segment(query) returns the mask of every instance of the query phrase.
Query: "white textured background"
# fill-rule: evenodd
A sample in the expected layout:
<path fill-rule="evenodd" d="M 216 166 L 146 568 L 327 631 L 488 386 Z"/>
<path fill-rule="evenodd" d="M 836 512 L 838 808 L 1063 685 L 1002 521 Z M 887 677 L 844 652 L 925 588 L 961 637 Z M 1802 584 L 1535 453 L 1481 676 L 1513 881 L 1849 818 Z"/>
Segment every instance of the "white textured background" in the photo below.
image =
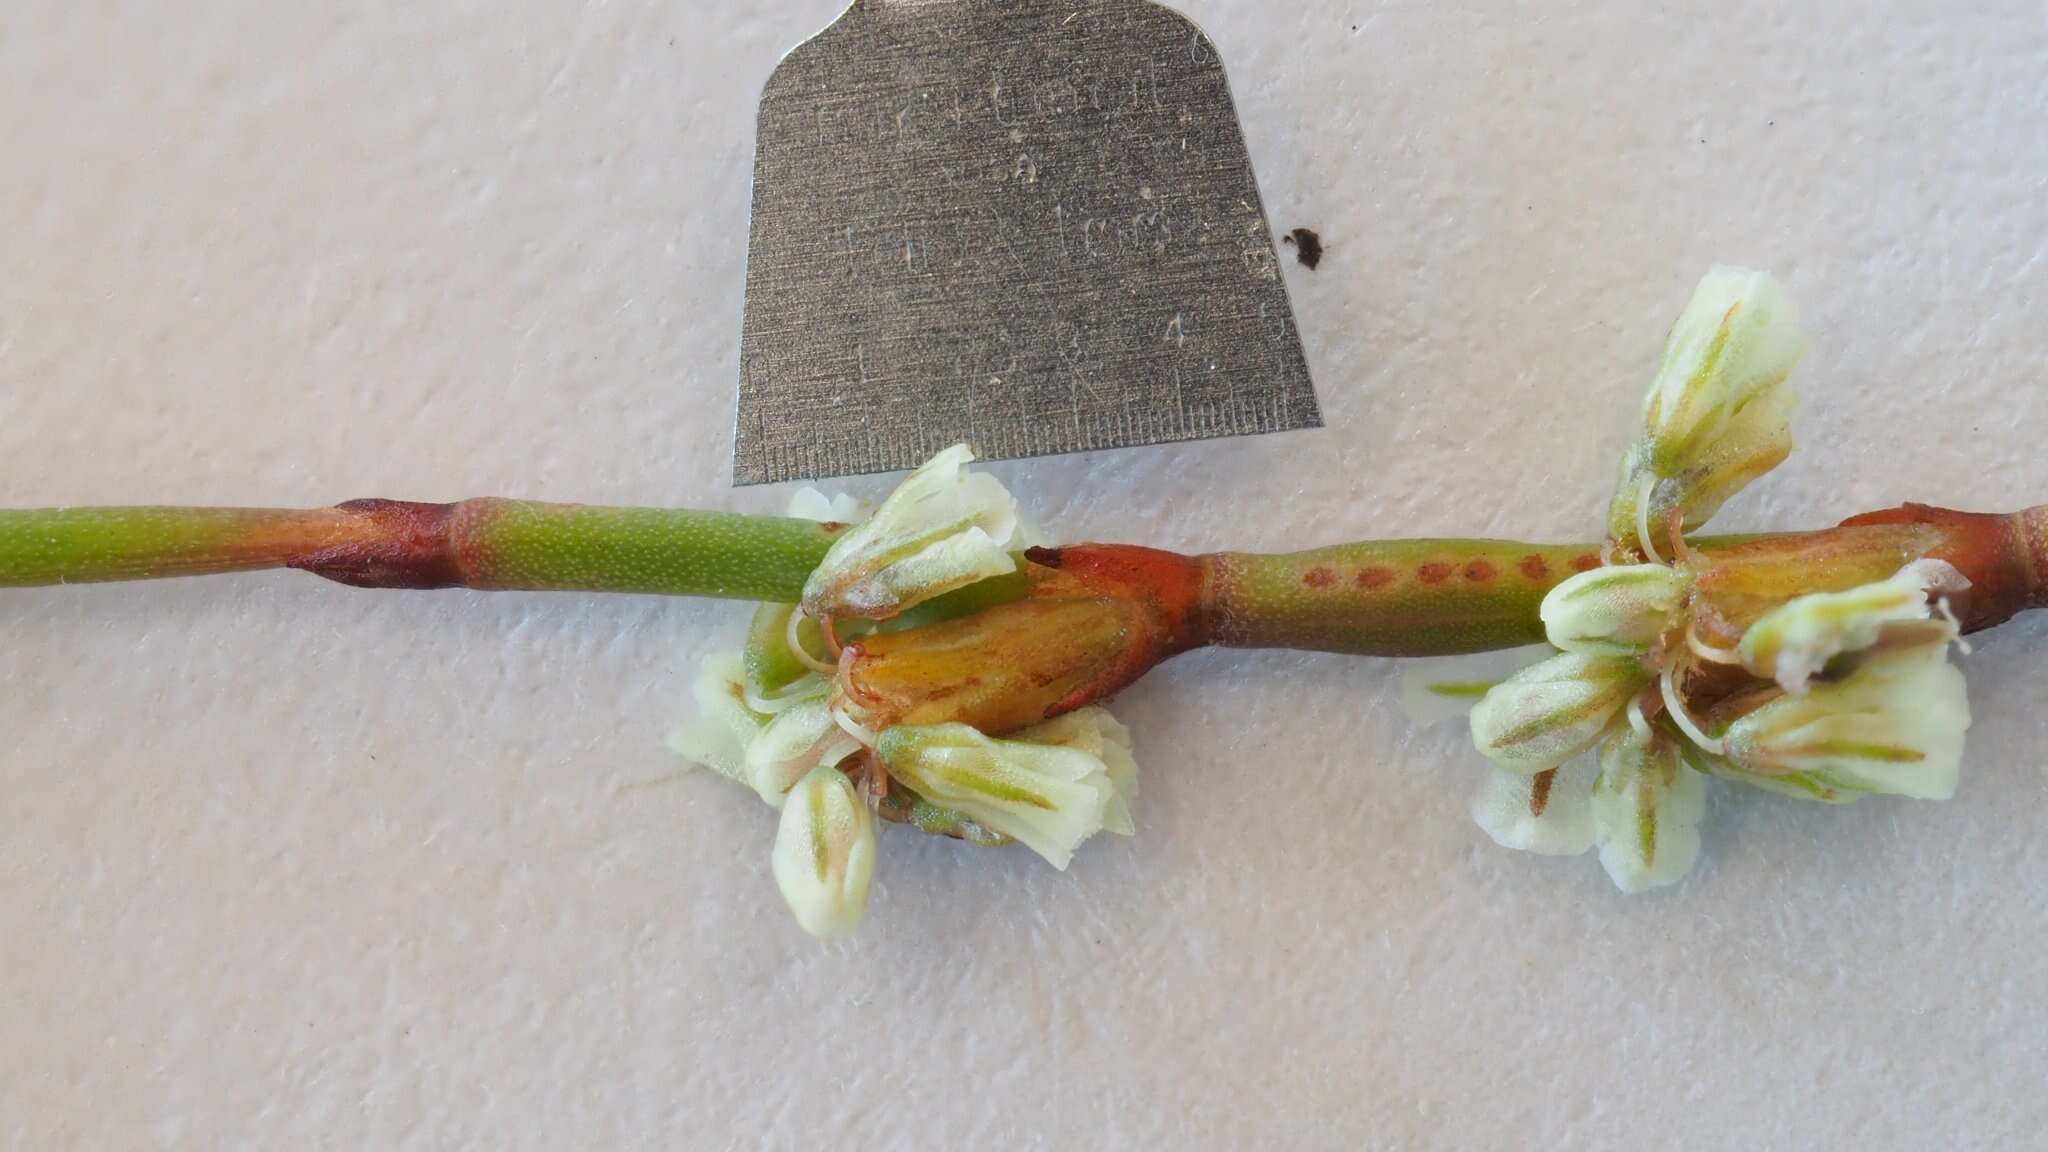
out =
<path fill-rule="evenodd" d="M 888 835 L 869 927 L 853 942 L 819 947 L 788 923 L 766 868 L 774 815 L 738 788 L 673 772 L 661 746 L 702 652 L 735 640 L 742 609 L 653 599 L 355 592 L 286 573 L 158 585 L 0 592 L 0 1145 L 11 1149 L 248 1148 L 2030 1148 L 2048 1125 L 2047 623 L 2009 625 L 1967 659 L 1978 723 L 1956 801 L 1830 809 L 1718 790 L 1700 869 L 1675 892 L 1621 898 L 1593 862 L 1520 858 L 1492 847 L 1463 814 L 1476 766 L 1456 733 L 1414 733 L 1394 708 L 1390 664 L 1282 654 L 1189 656 L 1124 696 L 1148 771 L 1138 839 L 1092 845 L 1063 878 L 1028 856 Z M 1811 320 L 1802 453 L 1724 523 L 1805 526 L 1908 499 L 1995 509 L 2048 499 L 2048 11 L 2037 1 L 1673 5 L 1188 0 L 1223 50 L 1275 229 L 1316 225 L 1330 246 L 1321 271 L 1288 270 L 1329 427 L 1313 433 L 996 467 L 1058 536 L 1269 549 L 1401 533 L 1589 537 L 1665 328 L 1709 262 L 1744 261 L 1780 272 Z M 10 0 L 0 12 L 0 503 L 274 502 L 495 495 L 776 509 L 780 493 L 728 489 L 754 93 L 782 51 L 829 20 L 834 3 L 134 3 Z"/>

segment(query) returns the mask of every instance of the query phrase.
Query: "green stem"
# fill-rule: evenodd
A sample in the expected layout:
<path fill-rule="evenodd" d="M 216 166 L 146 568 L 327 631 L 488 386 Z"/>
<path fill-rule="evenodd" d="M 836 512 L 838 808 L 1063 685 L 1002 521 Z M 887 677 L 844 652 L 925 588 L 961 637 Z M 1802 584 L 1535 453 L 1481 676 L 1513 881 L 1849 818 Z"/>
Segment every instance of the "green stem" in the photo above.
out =
<path fill-rule="evenodd" d="M 296 567 L 356 586 L 398 588 L 454 587 L 645 593 L 794 602 L 839 528 L 800 520 L 675 509 L 618 508 L 487 499 L 448 504 L 358 501 L 327 509 L 301 510 L 150 507 L 0 510 L 0 587 L 146 579 Z"/>

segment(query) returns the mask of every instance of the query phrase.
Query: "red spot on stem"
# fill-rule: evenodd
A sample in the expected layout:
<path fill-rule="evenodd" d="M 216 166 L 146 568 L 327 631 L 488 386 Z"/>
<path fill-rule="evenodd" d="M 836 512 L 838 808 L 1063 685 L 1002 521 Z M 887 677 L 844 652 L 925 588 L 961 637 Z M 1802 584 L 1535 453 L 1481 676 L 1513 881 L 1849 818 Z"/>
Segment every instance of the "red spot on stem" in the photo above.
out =
<path fill-rule="evenodd" d="M 1329 567 L 1319 566 L 1307 571 L 1303 578 L 1303 582 L 1308 588 L 1320 590 L 1329 588 L 1337 582 L 1337 573 Z"/>
<path fill-rule="evenodd" d="M 1453 571 L 1453 566 L 1447 563 L 1431 562 L 1419 566 L 1417 570 L 1417 577 L 1425 584 L 1434 585 L 1442 583 L 1450 577 Z"/>
<path fill-rule="evenodd" d="M 1355 582 L 1357 587 L 1364 590 L 1375 590 L 1386 587 L 1396 579 L 1394 573 L 1388 568 L 1375 566 L 1361 569 L 1356 575 Z"/>
<path fill-rule="evenodd" d="M 1578 556 L 1572 562 L 1572 567 L 1575 572 L 1584 573 L 1600 567 L 1601 563 L 1599 556 L 1595 553 L 1586 553 Z"/>
<path fill-rule="evenodd" d="M 1534 581 L 1542 581 L 1547 579 L 1549 575 L 1548 565 L 1542 556 L 1535 554 L 1531 554 L 1520 561 L 1519 570 L 1528 579 Z"/>
<path fill-rule="evenodd" d="M 1482 583 L 1493 579 L 1497 574 L 1497 569 L 1488 561 L 1481 559 L 1470 562 L 1464 569 L 1464 576 L 1467 581 L 1477 583 Z"/>

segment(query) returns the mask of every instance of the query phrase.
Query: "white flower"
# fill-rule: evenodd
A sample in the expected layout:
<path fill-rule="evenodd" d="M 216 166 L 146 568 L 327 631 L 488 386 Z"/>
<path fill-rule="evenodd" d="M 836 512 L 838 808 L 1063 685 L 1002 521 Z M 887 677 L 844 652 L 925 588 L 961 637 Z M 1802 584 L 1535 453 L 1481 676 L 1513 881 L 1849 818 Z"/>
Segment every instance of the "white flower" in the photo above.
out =
<path fill-rule="evenodd" d="M 1610 535 L 1634 544 L 1653 560 L 1659 560 L 1669 515 L 1677 510 L 1687 531 L 1703 524 L 1735 493 L 1783 462 L 1792 449 L 1791 421 L 1797 401 L 1787 381 L 1805 343 L 1792 308 L 1777 283 L 1766 274 L 1719 266 L 1707 273 L 1669 337 L 1661 370 L 1646 395 L 1643 439 L 1627 454 L 1609 514 Z"/>
<path fill-rule="evenodd" d="M 1644 413 L 1650 466 L 1661 476 L 1673 476 L 1697 465 L 1704 451 L 1724 434 L 1744 407 L 1783 384 L 1803 352 L 1804 340 L 1795 312 L 1779 284 L 1766 273 L 1719 265 L 1706 273 L 1668 337 L 1661 368 L 1646 397 Z"/>
<path fill-rule="evenodd" d="M 1099 725 L 1092 737 L 1077 725 L 1052 734 L 1073 741 L 1062 745 L 991 739 L 971 727 L 957 723 L 927 726 L 896 726 L 883 732 L 876 747 L 890 774 L 929 802 L 961 813 L 978 824 L 1021 842 L 1064 871 L 1074 850 L 1089 837 L 1118 823 L 1128 827 L 1128 796 L 1119 796 L 1118 779 L 1133 779 L 1130 767 L 1111 768 L 1111 748 L 1121 752 L 1120 730 Z M 1101 753 L 1083 750 L 1094 740 L 1101 740 Z"/>
<path fill-rule="evenodd" d="M 1936 624 L 1936 641 L 1897 648 L 1871 649 L 1860 665 L 1842 681 L 1812 684 L 1803 695 L 1785 695 L 1736 720 L 1721 738 L 1725 758 L 1736 770 L 1764 777 L 1794 777 L 1813 787 L 1846 794 L 1875 793 L 1944 800 L 1954 795 L 1970 716 L 1964 677 L 1947 659 L 1948 644 L 1958 632 L 1951 622 Z"/>
<path fill-rule="evenodd" d="M 1601 771 L 1591 805 L 1600 845 L 1600 859 L 1611 880 L 1622 892 L 1633 893 L 1678 882 L 1695 864 L 1701 844 L 1697 827 L 1704 812 L 1704 791 L 1702 775 L 1680 761 L 1678 746 L 1666 737 L 1620 726 L 1602 743 Z"/>
<path fill-rule="evenodd" d="M 789 789 L 816 767 L 833 765 L 859 749 L 859 743 L 836 724 L 823 689 L 780 700 L 773 714 L 751 705 L 744 661 L 735 653 L 712 656 L 692 688 L 699 714 L 670 737 L 668 746 L 680 756 L 754 789 L 769 805 L 780 808 Z"/>
<path fill-rule="evenodd" d="M 770 866 L 781 893 L 800 926 L 813 936 L 830 937 L 851 933 L 860 923 L 866 906 L 877 846 L 872 814 L 850 780 L 836 768 L 820 767 L 807 774 L 793 789 L 782 811 Z"/>
<path fill-rule="evenodd" d="M 1599 568 L 1573 576 L 1551 590 L 1542 602 L 1540 613 L 1549 642 L 1561 650 L 1589 655 L 1624 656 L 1646 654 L 1681 617 L 1691 580 L 1690 574 L 1664 565 L 1645 564 Z"/>
<path fill-rule="evenodd" d="M 1633 694 L 1649 680 L 1638 660 L 1565 653 L 1526 669 L 1488 691 L 1470 715 L 1472 734 L 1479 751 L 1505 770 L 1527 775 L 1554 768 L 1591 747 Z"/>
<path fill-rule="evenodd" d="M 1477 674 L 1404 693 L 1435 711 L 1484 690 L 1470 717 L 1474 743 L 1495 765 L 1472 804 L 1472 816 L 1502 846 L 1567 855 L 1597 844 L 1603 866 L 1618 887 L 1630 893 L 1677 882 L 1697 860 L 1706 773 L 1784 794 L 1840 804 L 1870 793 L 1944 799 L 1954 792 L 1969 715 L 1963 677 L 1946 660 L 1960 627 L 1941 594 L 1967 590 L 1969 582 L 1949 563 L 1922 559 L 1897 570 L 1863 556 L 1693 554 L 1682 537 L 1789 455 L 1795 395 L 1787 382 L 1803 343 L 1792 308 L 1768 275 L 1718 267 L 1705 276 L 1669 338 L 1662 367 L 1645 400 L 1643 433 L 1627 454 L 1609 513 L 1610 542 L 1618 552 L 1639 551 L 1651 563 L 1605 567 L 1565 580 L 1545 597 L 1540 612 L 1549 644 L 1563 653 L 1496 684 Z M 1597 743 L 1601 747 L 1597 782 L 1580 755 Z M 1873 580 L 1845 591 L 1799 592 Z"/>
<path fill-rule="evenodd" d="M 1940 560 L 1922 560 L 1907 565 L 1890 579 L 1838 593 L 1821 593 L 1799 597 L 1764 615 L 1743 634 L 1738 651 L 1744 665 L 1753 675 L 1774 679 L 1789 693 L 1804 693 L 1808 681 L 1839 654 L 1862 651 L 1879 643 L 1889 625 L 1930 619 L 1929 593 L 1964 591 L 1970 583 L 1954 566 Z"/>
<path fill-rule="evenodd" d="M 1006 549 L 1016 526 L 1015 501 L 994 477 L 964 471 L 974 454 L 964 445 L 955 445 L 914 472 L 883 503 L 871 518 L 841 535 L 804 586 L 803 609 L 814 618 L 828 614 L 870 619 L 887 619 L 916 604 L 983 579 L 1015 571 L 1015 561 Z"/>
<path fill-rule="evenodd" d="M 685 759 L 751 786 L 751 778 L 746 765 L 747 748 L 763 733 L 771 718 L 748 708 L 742 660 L 735 652 L 712 656 L 692 687 L 699 714 L 669 737 L 669 748 Z"/>
<path fill-rule="evenodd" d="M 1111 793 L 1104 812 L 1103 830 L 1118 835 L 1134 835 L 1131 807 L 1139 794 L 1138 769 L 1133 755 L 1129 729 L 1104 708 L 1091 705 L 1012 734 L 1010 741 L 1070 748 L 1102 760 L 1111 786 Z"/>
<path fill-rule="evenodd" d="M 746 747 L 744 783 L 751 785 L 770 806 L 781 807 L 788 792 L 814 769 L 834 765 L 860 749 L 859 742 L 840 728 L 827 700 L 822 698 L 803 700 L 779 712 Z"/>
<path fill-rule="evenodd" d="M 1500 846 L 1542 855 L 1580 856 L 1595 844 L 1595 828 L 1591 808 L 1591 796 L 1597 771 L 1591 758 L 1580 756 L 1558 768 L 1528 776 L 1487 766 L 1485 779 L 1471 802 L 1470 813 L 1477 824 Z"/>

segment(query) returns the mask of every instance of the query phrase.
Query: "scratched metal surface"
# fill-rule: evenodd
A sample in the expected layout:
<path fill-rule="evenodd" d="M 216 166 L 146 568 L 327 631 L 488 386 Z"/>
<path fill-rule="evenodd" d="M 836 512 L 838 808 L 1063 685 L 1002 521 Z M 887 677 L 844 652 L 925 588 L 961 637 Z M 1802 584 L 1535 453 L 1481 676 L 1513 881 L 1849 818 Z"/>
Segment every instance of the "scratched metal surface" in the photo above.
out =
<path fill-rule="evenodd" d="M 744 484 L 910 468 L 947 444 L 963 440 L 995 459 L 1321 426 L 1319 411 L 1224 71 L 1211 42 L 1186 18 L 1143 0 L 860 0 L 826 31 L 794 50 L 769 79 L 760 106 L 735 449 L 734 481 Z"/>

